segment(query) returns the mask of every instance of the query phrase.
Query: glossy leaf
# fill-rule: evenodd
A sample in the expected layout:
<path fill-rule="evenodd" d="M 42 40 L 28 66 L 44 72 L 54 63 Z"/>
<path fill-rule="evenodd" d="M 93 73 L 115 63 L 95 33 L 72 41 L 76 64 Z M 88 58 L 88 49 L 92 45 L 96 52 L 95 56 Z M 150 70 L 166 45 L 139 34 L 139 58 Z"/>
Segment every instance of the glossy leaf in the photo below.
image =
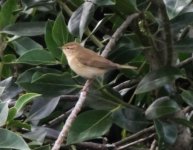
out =
<path fill-rule="evenodd" d="M 163 86 L 167 84 L 172 82 L 175 79 L 180 76 L 180 71 L 176 68 L 162 68 L 162 69 L 148 73 L 141 81 L 138 85 L 136 90 L 135 93 L 136 94 L 138 94 L 154 90 Z"/>
<path fill-rule="evenodd" d="M 137 7 L 136 0 L 123 0 L 119 1 L 121 0 L 116 0 L 116 5 L 114 6 L 118 9 L 117 10 L 121 11 L 125 14 L 130 14 L 137 11 Z"/>
<path fill-rule="evenodd" d="M 16 116 L 17 112 L 17 109 L 14 107 L 13 107 L 9 109 L 7 120 L 9 122 L 13 120 Z"/>
<path fill-rule="evenodd" d="M 174 144 L 177 138 L 177 135 L 178 131 L 176 125 L 172 123 L 169 123 L 158 120 L 156 120 L 155 123 L 156 132 L 158 133 L 159 140 L 164 141 L 166 143 L 171 145 Z"/>
<path fill-rule="evenodd" d="M 180 14 L 181 11 L 187 6 L 191 3 L 191 0 L 182 0 L 184 1 L 180 0 L 164 0 L 165 5 L 166 7 L 167 13 L 169 17 L 169 19 L 171 19 L 175 17 L 179 14 Z"/>
<path fill-rule="evenodd" d="M 145 119 L 145 115 L 144 114 L 141 110 L 132 108 L 123 108 L 118 110 L 113 113 L 113 121 L 116 125 L 120 126 L 120 127 L 125 129 L 132 133 L 137 132 L 145 128 L 150 122 Z"/>
<path fill-rule="evenodd" d="M 1 29 L 10 24 L 14 22 L 16 17 L 17 16 L 13 15 L 13 10 L 14 12 L 17 8 L 17 1 L 7 0 L 6 0 L 1 7 L 0 14 L 0 29 Z"/>
<path fill-rule="evenodd" d="M 0 148 L 12 149 L 25 150 L 30 150 L 30 149 L 24 140 L 17 134 L 6 129 L 0 129 Z"/>
<path fill-rule="evenodd" d="M 53 38 L 52 31 L 54 23 L 54 22 L 49 20 L 46 25 L 46 30 L 45 39 L 46 45 L 48 49 L 52 54 L 55 58 L 60 59 L 62 54 L 62 52 L 58 47 L 57 43 L 55 42 Z M 58 34 L 57 36 L 59 36 Z"/>
<path fill-rule="evenodd" d="M 48 51 L 44 50 L 40 50 L 36 49 L 37 50 L 32 50 L 25 53 L 17 59 L 16 63 L 23 63 L 33 65 L 43 65 L 41 64 L 48 65 L 53 65 L 57 64 L 57 62 L 54 58 Z"/>
<path fill-rule="evenodd" d="M 53 3 L 53 0 L 22 0 L 22 4 L 26 7 L 24 8 L 27 9 L 37 6 L 43 6 L 47 4 Z"/>
<path fill-rule="evenodd" d="M 76 36 L 80 37 L 80 39 L 81 39 L 86 28 L 90 22 L 92 18 L 97 7 L 98 6 L 93 3 L 88 1 L 87 3 L 87 1 L 84 3 L 74 12 L 73 13 L 68 23 L 68 29 L 70 32 L 71 33 Z"/>
<path fill-rule="evenodd" d="M 181 94 L 182 98 L 189 106 L 193 107 L 193 92 L 192 91 L 184 90 L 183 91 Z"/>
<path fill-rule="evenodd" d="M 44 34 L 45 30 L 45 22 L 22 22 L 24 23 L 18 22 L 20 23 L 16 23 L 12 25 L 6 26 L 1 32 L 1 33 L 12 34 L 10 35 L 25 36 L 35 36 Z"/>
<path fill-rule="evenodd" d="M 4 125 L 6 122 L 8 116 L 8 112 L 9 108 L 8 110 L 8 104 L 6 103 L 0 103 L 0 127 Z"/>
<path fill-rule="evenodd" d="M 89 107 L 99 110 L 110 110 L 118 107 L 119 106 L 124 105 L 122 106 L 127 105 L 127 104 L 123 102 L 121 97 L 119 93 L 115 91 L 111 88 L 107 86 L 104 88 L 98 89 L 99 84 L 97 87 L 95 87 L 93 86 L 88 94 L 87 98 L 86 103 Z"/>
<path fill-rule="evenodd" d="M 19 97 L 19 98 L 16 102 L 15 106 L 14 107 L 18 110 L 16 111 L 20 111 L 24 106 L 35 98 L 39 96 L 40 96 L 40 94 L 34 93 L 27 93 L 23 95 Z"/>
<path fill-rule="evenodd" d="M 147 118 L 150 119 L 155 119 L 169 115 L 173 114 L 178 111 L 180 110 L 180 106 L 173 100 L 168 97 L 162 97 L 157 99 L 147 108 L 145 113 Z"/>
<path fill-rule="evenodd" d="M 15 79 L 12 77 L 10 77 L 6 79 L 1 81 L 0 83 L 0 87 L 4 87 L 5 88 L 1 96 L 0 97 L 1 100 L 4 101 L 11 101 L 12 98 L 19 94 L 22 90 L 22 89 L 15 84 Z"/>
<path fill-rule="evenodd" d="M 57 95 L 60 93 L 66 93 L 66 94 L 72 91 L 77 88 L 77 86 L 73 79 L 72 79 L 70 74 L 66 72 L 67 73 L 63 73 L 54 69 L 42 68 L 33 68 L 28 70 L 27 70 L 21 74 L 18 78 L 17 83 L 19 85 L 26 90 L 30 92 L 31 92 L 50 95 L 51 94 Z"/>
<path fill-rule="evenodd" d="M 54 40 L 58 46 L 59 48 L 59 46 L 63 46 L 66 42 L 67 44 L 69 33 L 67 27 L 65 23 L 64 17 L 62 13 L 63 12 L 59 13 L 54 23 L 52 31 L 52 35 Z"/>
<path fill-rule="evenodd" d="M 115 4 L 115 0 L 91 0 L 91 3 L 92 1 L 95 5 L 96 4 L 100 6 L 109 5 L 114 5 Z"/>
<path fill-rule="evenodd" d="M 112 124 L 111 112 L 99 110 L 91 110 L 93 111 L 88 111 L 83 113 L 78 116 L 70 129 L 67 139 L 67 144 L 77 143 L 88 140 L 100 137 L 106 133 L 110 128 Z"/>
<path fill-rule="evenodd" d="M 193 16 L 193 12 L 189 12 L 182 14 L 178 16 L 171 20 L 171 26 L 174 34 L 175 33 L 180 31 L 180 29 L 182 29 L 188 26 L 189 24 L 190 26 L 193 22 L 192 18 Z"/>
<path fill-rule="evenodd" d="M 60 97 L 59 96 L 55 97 L 42 96 L 38 98 L 34 101 L 28 117 L 27 120 L 34 121 L 38 122 L 39 120 L 44 118 L 50 115 L 56 107 L 60 99 Z"/>
<path fill-rule="evenodd" d="M 17 39 L 14 41 L 12 43 L 17 54 L 21 56 L 22 55 L 30 50 L 38 49 L 42 50 L 40 49 L 43 49 L 42 45 L 41 45 L 30 38 L 28 37 L 24 37 Z"/>

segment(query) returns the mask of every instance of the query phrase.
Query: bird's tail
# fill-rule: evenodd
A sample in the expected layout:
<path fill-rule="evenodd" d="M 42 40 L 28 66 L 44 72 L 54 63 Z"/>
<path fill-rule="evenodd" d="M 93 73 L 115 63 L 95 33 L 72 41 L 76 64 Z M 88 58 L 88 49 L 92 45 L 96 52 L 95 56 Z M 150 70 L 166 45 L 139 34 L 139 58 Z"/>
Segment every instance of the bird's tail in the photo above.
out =
<path fill-rule="evenodd" d="M 121 69 L 129 69 L 136 70 L 137 68 L 138 67 L 127 65 L 123 65 L 117 64 L 117 67 Z"/>

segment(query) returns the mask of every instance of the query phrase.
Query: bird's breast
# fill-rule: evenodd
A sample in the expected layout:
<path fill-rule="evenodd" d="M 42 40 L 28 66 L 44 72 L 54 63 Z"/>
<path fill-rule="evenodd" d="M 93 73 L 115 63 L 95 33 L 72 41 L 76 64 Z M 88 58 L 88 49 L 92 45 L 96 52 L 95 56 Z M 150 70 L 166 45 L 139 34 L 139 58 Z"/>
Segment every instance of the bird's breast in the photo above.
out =
<path fill-rule="evenodd" d="M 94 67 L 93 67 L 86 65 L 83 64 L 78 61 L 78 59 L 71 57 L 73 58 L 68 59 L 68 62 L 71 69 L 77 74 L 85 78 L 95 78 L 95 77 L 103 75 L 107 70 L 102 69 Z"/>

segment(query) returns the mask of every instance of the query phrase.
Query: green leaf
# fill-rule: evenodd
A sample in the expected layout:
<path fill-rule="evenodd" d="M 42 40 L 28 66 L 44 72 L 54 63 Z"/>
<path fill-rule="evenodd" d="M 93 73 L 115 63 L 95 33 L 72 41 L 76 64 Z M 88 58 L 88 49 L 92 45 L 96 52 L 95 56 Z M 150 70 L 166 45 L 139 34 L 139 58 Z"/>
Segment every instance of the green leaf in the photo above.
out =
<path fill-rule="evenodd" d="M 89 92 L 86 100 L 86 104 L 91 108 L 99 110 L 110 110 L 122 105 L 122 106 L 126 106 L 128 104 L 123 102 L 122 98 L 119 93 L 115 91 L 110 87 L 106 85 L 106 86 L 102 88 L 101 88 L 95 81 L 94 86 L 92 86 Z"/>
<path fill-rule="evenodd" d="M 145 113 L 147 118 L 150 119 L 155 119 L 165 116 L 170 115 L 180 110 L 180 108 L 178 104 L 173 100 L 168 97 L 163 97 L 156 99 L 147 109 Z"/>
<path fill-rule="evenodd" d="M 52 31 L 54 23 L 53 21 L 48 20 L 47 24 L 46 25 L 46 30 L 45 39 L 46 45 L 48 49 L 52 54 L 55 58 L 60 59 L 62 54 L 62 52 L 58 47 L 58 46 L 54 40 L 53 38 Z"/>
<path fill-rule="evenodd" d="M 17 113 L 17 109 L 14 107 L 13 107 L 9 109 L 9 111 L 7 119 L 8 122 L 12 121 L 15 117 Z"/>
<path fill-rule="evenodd" d="M 19 98 L 16 102 L 15 106 L 14 107 L 18 110 L 16 111 L 20 111 L 24 106 L 35 98 L 41 95 L 42 94 L 32 93 L 27 93 L 23 95 L 19 97 Z"/>
<path fill-rule="evenodd" d="M 80 39 L 81 39 L 85 30 L 93 17 L 95 11 L 98 6 L 93 3 L 92 3 L 88 1 L 87 3 L 87 1 L 84 3 L 74 12 L 73 13 L 68 23 L 68 29 L 70 32 L 71 33 L 76 36 L 80 37 Z"/>
<path fill-rule="evenodd" d="M 56 60 L 54 58 L 48 51 L 44 50 L 40 50 L 36 49 L 37 50 L 32 50 L 25 53 L 17 59 L 16 63 L 23 63 L 33 65 L 43 65 L 41 64 L 48 65 L 53 65 L 58 64 Z"/>
<path fill-rule="evenodd" d="M 18 39 L 17 39 L 14 41 L 12 43 L 17 54 L 21 55 L 20 56 L 29 51 L 30 50 L 39 49 L 43 49 L 42 45 L 41 45 L 30 38 L 28 37 L 23 37 Z"/>
<path fill-rule="evenodd" d="M 169 17 L 169 19 L 172 19 L 180 14 L 180 12 L 192 2 L 191 0 L 164 0 L 165 5 L 166 7 L 167 13 Z"/>
<path fill-rule="evenodd" d="M 33 149 L 34 150 L 51 150 L 51 149 L 50 145 L 43 145 L 45 146 L 41 146 L 37 148 Z"/>
<path fill-rule="evenodd" d="M 77 86 L 73 79 L 72 79 L 70 74 L 66 72 L 64 73 L 54 69 L 42 68 L 33 68 L 28 70 L 27 70 L 21 74 L 20 75 L 17 80 L 17 84 L 26 90 L 30 92 L 45 94 L 49 95 L 50 94 L 58 95 L 60 93 L 66 94 L 74 90 L 73 88 L 77 89 Z"/>
<path fill-rule="evenodd" d="M 12 128 L 17 129 L 15 128 L 24 129 L 31 130 L 31 126 L 30 125 L 26 123 L 21 120 L 12 120 L 8 122 L 8 127 L 10 128 Z"/>
<path fill-rule="evenodd" d="M 0 148 L 12 149 L 25 150 L 30 150 L 30 149 L 26 143 L 21 137 L 21 136 L 18 135 L 13 132 L 10 131 L 6 129 L 0 129 Z"/>
<path fill-rule="evenodd" d="M 166 143 L 171 145 L 174 144 L 177 138 L 177 134 L 178 132 L 177 128 L 175 124 L 165 122 L 158 120 L 157 120 L 153 123 L 155 123 L 156 132 L 158 133 L 158 137 L 161 145 L 163 140 Z"/>
<path fill-rule="evenodd" d="M 123 12 L 125 14 L 130 14 L 137 11 L 138 10 L 137 7 L 136 0 L 116 0 L 116 5 L 115 6 L 117 10 Z"/>
<path fill-rule="evenodd" d="M 181 94 L 182 98 L 189 106 L 193 107 L 193 92 L 192 91 L 184 90 L 183 91 Z"/>
<path fill-rule="evenodd" d="M 115 4 L 115 0 L 90 0 L 93 1 L 91 2 L 100 6 L 110 5 L 114 5 Z"/>
<path fill-rule="evenodd" d="M 39 121 L 39 120 L 49 116 L 55 109 L 58 104 L 59 100 L 60 100 L 60 96 L 49 96 L 51 97 L 47 96 L 43 96 L 39 97 L 36 101 L 35 100 L 30 110 L 29 115 L 27 119 L 28 120 L 33 121 L 37 121 L 35 122 Z"/>
<path fill-rule="evenodd" d="M 159 70 L 148 73 L 141 81 L 138 85 L 136 90 L 135 93 L 136 94 L 138 94 L 151 91 L 161 87 L 169 83 L 170 83 L 177 78 L 180 77 L 180 73 L 179 69 L 170 67 L 168 68 L 163 68 Z"/>
<path fill-rule="evenodd" d="M 48 4 L 52 4 L 53 2 L 53 0 L 21 0 L 23 5 L 24 5 L 25 9 L 27 9 L 38 6 L 44 6 Z"/>
<path fill-rule="evenodd" d="M 145 128 L 150 122 L 146 120 L 144 113 L 141 110 L 132 108 L 123 108 L 118 110 L 113 113 L 113 121 L 116 125 L 120 126 L 120 127 L 125 129 L 132 133 L 137 132 Z"/>
<path fill-rule="evenodd" d="M 8 115 L 8 109 L 9 111 L 8 107 L 8 103 L 0 103 L 0 127 L 4 125 L 6 123 Z"/>
<path fill-rule="evenodd" d="M 179 30 L 185 28 L 183 27 L 187 27 L 187 26 L 192 24 L 193 22 L 192 18 L 193 16 L 193 12 L 186 12 L 188 13 L 184 13 L 178 16 L 171 20 L 171 27 L 173 31 L 173 33 L 179 32 Z"/>
<path fill-rule="evenodd" d="M 82 113 L 78 116 L 70 129 L 67 139 L 67 144 L 77 143 L 88 140 L 100 137 L 106 133 L 110 128 L 112 124 L 111 112 L 99 110 L 92 110 L 90 111 L 89 111 Z"/>
<path fill-rule="evenodd" d="M 16 15 L 13 15 L 13 11 L 17 9 L 17 1 L 10 0 L 6 0 L 1 7 L 0 14 L 0 29 L 1 29 L 10 24 L 14 22 L 16 17 Z"/>
<path fill-rule="evenodd" d="M 65 20 L 63 15 L 62 12 L 60 12 L 57 17 L 54 23 L 52 31 L 52 35 L 54 40 L 58 46 L 59 48 L 59 46 L 63 46 L 65 42 L 66 43 L 67 43 L 69 34 L 67 27 L 65 23 Z"/>
<path fill-rule="evenodd" d="M 41 35 L 45 33 L 45 22 L 18 22 L 20 23 L 16 23 L 12 25 L 6 26 L 1 32 L 1 33 L 12 34 L 10 35 L 25 36 L 34 36 Z"/>

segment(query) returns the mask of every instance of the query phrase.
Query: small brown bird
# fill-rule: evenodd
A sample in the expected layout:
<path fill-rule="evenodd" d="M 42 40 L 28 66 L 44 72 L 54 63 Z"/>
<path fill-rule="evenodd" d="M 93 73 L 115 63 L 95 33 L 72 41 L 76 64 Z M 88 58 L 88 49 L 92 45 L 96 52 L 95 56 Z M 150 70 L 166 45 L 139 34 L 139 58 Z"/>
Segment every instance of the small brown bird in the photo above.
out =
<path fill-rule="evenodd" d="M 102 75 L 108 71 L 114 69 L 119 69 L 123 68 L 128 69 L 137 69 L 136 67 L 127 65 L 121 65 L 113 62 L 99 55 L 91 50 L 88 49 L 83 47 L 79 44 L 75 42 L 71 42 L 66 44 L 61 48 L 66 56 L 68 63 L 71 69 L 77 74 L 85 78 L 93 79 L 94 78 Z"/>

